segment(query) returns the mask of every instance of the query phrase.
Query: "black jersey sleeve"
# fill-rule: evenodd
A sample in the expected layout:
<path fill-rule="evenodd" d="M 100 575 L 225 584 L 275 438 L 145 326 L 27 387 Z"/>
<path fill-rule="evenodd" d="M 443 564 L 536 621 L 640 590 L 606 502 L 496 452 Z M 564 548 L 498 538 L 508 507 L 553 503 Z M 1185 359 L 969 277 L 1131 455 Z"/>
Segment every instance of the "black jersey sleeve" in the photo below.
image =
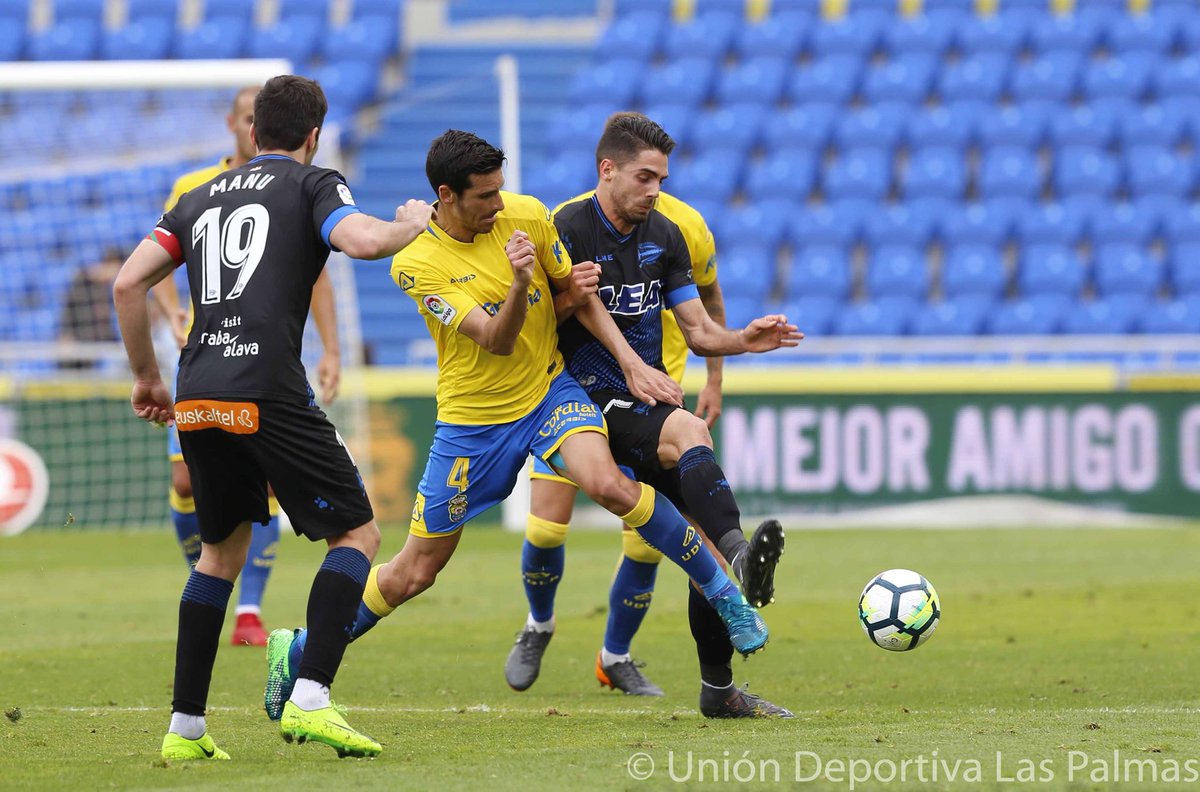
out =
<path fill-rule="evenodd" d="M 339 221 L 349 215 L 360 211 L 342 175 L 335 170 L 315 170 L 306 181 L 312 199 L 313 227 L 319 229 L 320 238 L 331 250 L 337 250 L 330 241 L 330 234 Z"/>
<path fill-rule="evenodd" d="M 664 273 L 663 300 L 667 309 L 691 299 L 698 299 L 700 295 L 694 283 L 690 252 L 680 230 L 672 222 L 669 236 L 666 267 Z"/>

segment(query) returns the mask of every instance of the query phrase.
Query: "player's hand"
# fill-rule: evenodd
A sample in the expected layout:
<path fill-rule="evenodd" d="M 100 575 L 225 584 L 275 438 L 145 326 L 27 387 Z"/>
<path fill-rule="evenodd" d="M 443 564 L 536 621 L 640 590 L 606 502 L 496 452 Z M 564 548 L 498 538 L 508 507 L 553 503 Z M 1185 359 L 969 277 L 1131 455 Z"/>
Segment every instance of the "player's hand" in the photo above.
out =
<path fill-rule="evenodd" d="M 573 305 L 578 306 L 585 304 L 589 296 L 597 293 L 601 270 L 601 266 L 594 262 L 586 261 L 573 265 L 568 284 L 568 292 Z"/>
<path fill-rule="evenodd" d="M 410 199 L 404 205 L 397 207 L 395 215 L 395 222 L 400 224 L 409 225 L 419 230 L 425 229 L 436 216 L 436 212 L 433 206 L 422 200 Z"/>
<path fill-rule="evenodd" d="M 134 412 L 138 417 L 150 423 L 174 425 L 173 400 L 167 386 L 160 380 L 152 383 L 138 379 L 133 386 L 131 397 L 131 405 Z"/>
<path fill-rule="evenodd" d="M 653 406 L 660 402 L 679 406 L 683 406 L 683 392 L 681 386 L 666 374 L 639 359 L 624 371 L 629 392 L 640 401 Z"/>
<path fill-rule="evenodd" d="M 327 405 L 332 404 L 337 398 L 339 394 L 341 370 L 340 354 L 336 352 L 326 352 L 319 360 L 317 368 L 318 383 L 321 389 L 321 402 Z"/>
<path fill-rule="evenodd" d="M 695 414 L 705 420 L 708 429 L 712 429 L 722 412 L 723 395 L 720 384 L 709 381 L 697 396 L 697 405 Z"/>
<path fill-rule="evenodd" d="M 783 347 L 795 347 L 804 336 L 795 325 L 788 324 L 786 315 L 767 315 L 756 319 L 740 331 L 745 350 L 749 352 L 764 352 Z"/>
<path fill-rule="evenodd" d="M 174 340 L 178 348 L 182 349 L 186 346 L 187 338 L 187 328 L 188 312 L 184 308 L 174 312 L 174 316 L 168 315 L 167 317 Z"/>
<path fill-rule="evenodd" d="M 505 250 L 513 270 L 515 283 L 522 287 L 527 287 L 532 280 L 533 269 L 536 264 L 536 248 L 525 232 L 515 229 L 506 245 Z"/>

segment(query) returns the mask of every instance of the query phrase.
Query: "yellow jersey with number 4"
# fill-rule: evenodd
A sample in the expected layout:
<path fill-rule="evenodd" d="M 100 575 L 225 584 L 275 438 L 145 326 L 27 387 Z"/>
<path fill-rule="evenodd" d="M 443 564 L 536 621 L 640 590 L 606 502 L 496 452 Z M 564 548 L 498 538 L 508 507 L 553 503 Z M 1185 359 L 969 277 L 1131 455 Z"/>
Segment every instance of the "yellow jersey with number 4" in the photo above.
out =
<path fill-rule="evenodd" d="M 717 280 L 717 270 L 714 238 L 702 215 L 687 203 L 665 192 L 659 195 L 655 208 L 680 228 L 690 255 L 694 283 L 699 287 L 709 286 Z M 662 349 L 663 363 L 669 375 L 677 382 L 681 382 L 684 374 L 688 353 L 686 342 L 671 311 L 665 308 L 662 312 Z M 595 194 L 593 190 L 565 201 L 554 209 L 556 213 L 564 206 L 589 198 Z"/>
<path fill-rule="evenodd" d="M 453 424 L 490 425 L 516 421 L 534 410 L 544 398 L 553 379 L 564 372 L 563 358 L 557 347 L 557 325 L 550 279 L 568 277 L 572 266 L 546 207 L 534 197 L 502 192 L 505 208 L 498 214 L 492 230 L 468 243 L 455 240 L 434 223 L 393 259 L 391 274 L 398 286 L 416 302 L 436 345 L 438 357 L 438 420 Z M 512 355 L 493 355 L 458 329 L 465 316 L 476 307 L 495 317 L 507 297 L 514 275 L 504 247 L 514 231 L 526 232 L 537 249 L 537 264 L 527 293 L 528 311 Z"/>

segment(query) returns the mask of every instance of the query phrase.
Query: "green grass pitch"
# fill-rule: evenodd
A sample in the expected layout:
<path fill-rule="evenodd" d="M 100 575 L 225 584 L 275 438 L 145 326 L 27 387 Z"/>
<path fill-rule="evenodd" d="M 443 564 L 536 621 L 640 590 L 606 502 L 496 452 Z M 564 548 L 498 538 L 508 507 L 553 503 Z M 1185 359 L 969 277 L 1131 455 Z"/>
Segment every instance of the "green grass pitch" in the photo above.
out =
<path fill-rule="evenodd" d="M 221 645 L 210 700 L 209 730 L 235 761 L 165 765 L 157 756 L 169 709 L 177 603 L 185 572 L 171 533 L 32 533 L 0 542 L 0 710 L 0 789 L 176 788 L 280 789 L 665 789 L 686 786 L 823 789 L 1186 789 L 1200 773 L 1200 606 L 1200 532 L 1194 529 L 950 531 L 792 531 L 779 573 L 777 604 L 763 610 L 773 634 L 766 651 L 734 666 L 738 681 L 797 712 L 794 721 L 707 722 L 695 710 L 698 688 L 682 573 L 664 563 L 652 608 L 633 650 L 668 697 L 649 701 L 600 690 L 591 671 L 605 622 L 607 587 L 620 548 L 617 532 L 577 532 L 569 541 L 555 637 L 536 686 L 520 695 L 505 687 L 501 666 L 525 611 L 518 568 L 520 537 L 470 526 L 456 557 L 433 589 L 399 610 L 349 650 L 333 693 L 356 726 L 381 740 L 385 752 L 376 760 L 338 760 L 327 747 L 285 745 L 260 710 L 264 663 L 261 651 Z M 874 573 L 895 566 L 918 569 L 936 585 L 944 606 L 942 623 L 928 645 L 903 655 L 872 646 L 856 623 L 857 594 Z M 321 549 L 289 536 L 283 539 L 263 614 L 271 627 L 299 624 Z M 397 551 L 404 533 L 387 529 L 382 557 Z"/>

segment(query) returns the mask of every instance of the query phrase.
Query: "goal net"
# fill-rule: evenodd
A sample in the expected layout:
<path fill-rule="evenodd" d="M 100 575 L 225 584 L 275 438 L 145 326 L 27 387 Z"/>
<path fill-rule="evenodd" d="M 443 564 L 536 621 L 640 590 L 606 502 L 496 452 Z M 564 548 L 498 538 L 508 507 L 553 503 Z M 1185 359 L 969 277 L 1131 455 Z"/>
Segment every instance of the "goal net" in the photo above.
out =
<path fill-rule="evenodd" d="M 135 419 L 127 403 L 131 381 L 112 306 L 111 287 L 117 266 L 154 225 L 177 177 L 214 164 L 234 151 L 234 139 L 225 122 L 237 90 L 290 70 L 287 61 L 124 62 L 0 65 L 0 301 L 0 536 L 29 528 L 128 528 L 168 526 L 168 432 Z M 362 349 L 354 276 L 349 259 L 334 253 L 327 264 L 334 283 L 343 372 L 339 399 L 323 405 L 361 466 L 368 465 L 367 408 L 361 380 Z M 165 321 L 156 322 L 156 347 L 165 378 L 178 355 Z M 323 346 L 310 318 L 304 338 L 304 363 L 314 381 Z M 336 128 L 324 132 L 316 164 L 342 169 Z M 175 277 L 186 306 L 185 273 Z"/>

